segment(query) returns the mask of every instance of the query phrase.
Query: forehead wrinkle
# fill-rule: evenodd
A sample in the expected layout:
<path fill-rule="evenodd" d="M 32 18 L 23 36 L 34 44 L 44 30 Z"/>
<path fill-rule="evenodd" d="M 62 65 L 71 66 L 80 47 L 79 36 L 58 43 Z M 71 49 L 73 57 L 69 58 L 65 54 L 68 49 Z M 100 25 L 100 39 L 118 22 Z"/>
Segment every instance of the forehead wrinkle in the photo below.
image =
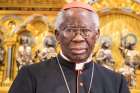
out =
<path fill-rule="evenodd" d="M 66 22 L 64 23 L 68 25 L 81 26 L 86 26 L 87 23 L 85 22 L 81 22 L 84 20 L 80 20 L 83 18 L 90 21 L 90 19 L 89 19 L 91 15 L 87 12 L 85 11 L 78 11 L 78 12 L 74 10 L 68 9 L 70 10 L 65 10 L 63 18 L 64 18 L 64 21 L 62 22 Z M 80 23 L 80 24 L 79 25 L 79 23 Z"/>
<path fill-rule="evenodd" d="M 66 24 L 64 21 L 63 25 L 64 24 L 63 26 L 70 28 L 70 27 L 75 28 L 85 28 L 92 29 L 97 28 L 95 24 L 91 22 L 92 25 L 88 25 L 86 22 L 82 22 L 70 21 L 72 20 L 68 21 L 67 19 Z"/>
<path fill-rule="evenodd" d="M 83 24 L 79 24 L 78 22 L 74 22 L 76 23 L 74 24 L 75 23 L 66 25 L 69 27 L 79 27 L 84 28 L 82 27 L 87 27 L 87 26 Z"/>

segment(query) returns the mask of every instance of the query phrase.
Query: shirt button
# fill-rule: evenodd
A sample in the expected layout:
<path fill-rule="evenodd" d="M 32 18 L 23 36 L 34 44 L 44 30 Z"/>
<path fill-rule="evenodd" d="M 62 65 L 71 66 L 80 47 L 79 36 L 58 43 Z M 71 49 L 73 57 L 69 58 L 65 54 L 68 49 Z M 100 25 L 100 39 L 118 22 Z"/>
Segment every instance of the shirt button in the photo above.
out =
<path fill-rule="evenodd" d="M 83 87 L 83 82 L 80 82 L 80 86 Z"/>

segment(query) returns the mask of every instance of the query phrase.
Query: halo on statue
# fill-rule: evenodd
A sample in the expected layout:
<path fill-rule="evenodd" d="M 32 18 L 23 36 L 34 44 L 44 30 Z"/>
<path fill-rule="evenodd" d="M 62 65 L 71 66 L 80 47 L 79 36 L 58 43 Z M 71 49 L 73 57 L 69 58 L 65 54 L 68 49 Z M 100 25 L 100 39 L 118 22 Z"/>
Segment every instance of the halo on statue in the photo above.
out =
<path fill-rule="evenodd" d="M 28 25 L 27 26 L 27 30 L 28 28 L 32 33 L 34 36 L 37 36 L 41 34 L 42 32 L 47 31 L 48 31 L 49 27 L 48 29 L 48 17 L 43 15 L 37 14 L 33 14 L 35 15 L 32 15 L 26 20 L 24 24 Z"/>
<path fill-rule="evenodd" d="M 132 33 L 129 33 L 122 38 L 122 43 L 121 41 L 122 45 L 122 46 L 126 47 L 131 44 L 131 45 L 135 45 L 138 41 L 136 35 Z"/>
<path fill-rule="evenodd" d="M 2 17 L 0 21 L 0 24 L 7 30 L 5 31 L 9 31 L 5 34 L 7 35 L 12 35 L 11 36 L 15 34 L 16 30 L 16 28 L 22 24 L 23 20 L 20 16 L 14 15 L 9 15 Z M 10 34 L 8 34 L 8 33 L 9 33 Z"/>
<path fill-rule="evenodd" d="M 44 46 L 49 46 L 56 47 L 56 39 L 54 35 L 47 35 L 44 39 Z"/>
<path fill-rule="evenodd" d="M 24 40 L 24 42 L 27 41 L 28 45 L 32 45 L 34 43 L 33 38 L 31 32 L 27 29 L 26 24 L 25 26 L 21 26 L 21 27 L 16 30 L 18 30 L 17 33 L 18 34 L 17 39 L 17 43 L 18 41 L 20 45 L 21 44 L 23 43 Z"/>
<path fill-rule="evenodd" d="M 99 41 L 98 41 L 100 45 L 101 45 L 106 42 L 107 43 L 110 45 L 112 44 L 112 38 L 109 36 L 100 36 Z"/>

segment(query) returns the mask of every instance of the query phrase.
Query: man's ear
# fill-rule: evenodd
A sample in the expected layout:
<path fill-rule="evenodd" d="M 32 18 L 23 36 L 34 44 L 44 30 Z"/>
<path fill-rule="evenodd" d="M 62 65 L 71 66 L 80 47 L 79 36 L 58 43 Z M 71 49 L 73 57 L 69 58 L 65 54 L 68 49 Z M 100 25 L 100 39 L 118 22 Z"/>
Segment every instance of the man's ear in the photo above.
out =
<path fill-rule="evenodd" d="M 58 42 L 60 40 L 59 36 L 60 38 L 59 34 L 60 35 L 59 31 L 55 29 L 55 35 Z"/>
<path fill-rule="evenodd" d="M 99 38 L 100 34 L 100 30 L 99 28 L 96 36 L 96 40 Z"/>

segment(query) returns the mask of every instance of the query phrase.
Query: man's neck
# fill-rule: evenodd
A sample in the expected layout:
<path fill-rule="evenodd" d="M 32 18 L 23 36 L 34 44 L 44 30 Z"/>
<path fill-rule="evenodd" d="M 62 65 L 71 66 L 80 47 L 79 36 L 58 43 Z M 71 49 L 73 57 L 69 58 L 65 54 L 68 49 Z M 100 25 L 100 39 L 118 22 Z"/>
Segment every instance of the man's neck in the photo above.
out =
<path fill-rule="evenodd" d="M 87 63 L 91 62 L 92 58 L 92 53 L 89 57 L 88 59 L 87 57 L 87 60 L 83 62 L 78 63 L 74 63 L 76 64 L 75 69 L 76 70 L 82 70 L 84 66 L 85 63 Z M 70 62 L 71 60 L 64 55 L 62 51 L 60 51 L 60 55 L 66 60 Z"/>

